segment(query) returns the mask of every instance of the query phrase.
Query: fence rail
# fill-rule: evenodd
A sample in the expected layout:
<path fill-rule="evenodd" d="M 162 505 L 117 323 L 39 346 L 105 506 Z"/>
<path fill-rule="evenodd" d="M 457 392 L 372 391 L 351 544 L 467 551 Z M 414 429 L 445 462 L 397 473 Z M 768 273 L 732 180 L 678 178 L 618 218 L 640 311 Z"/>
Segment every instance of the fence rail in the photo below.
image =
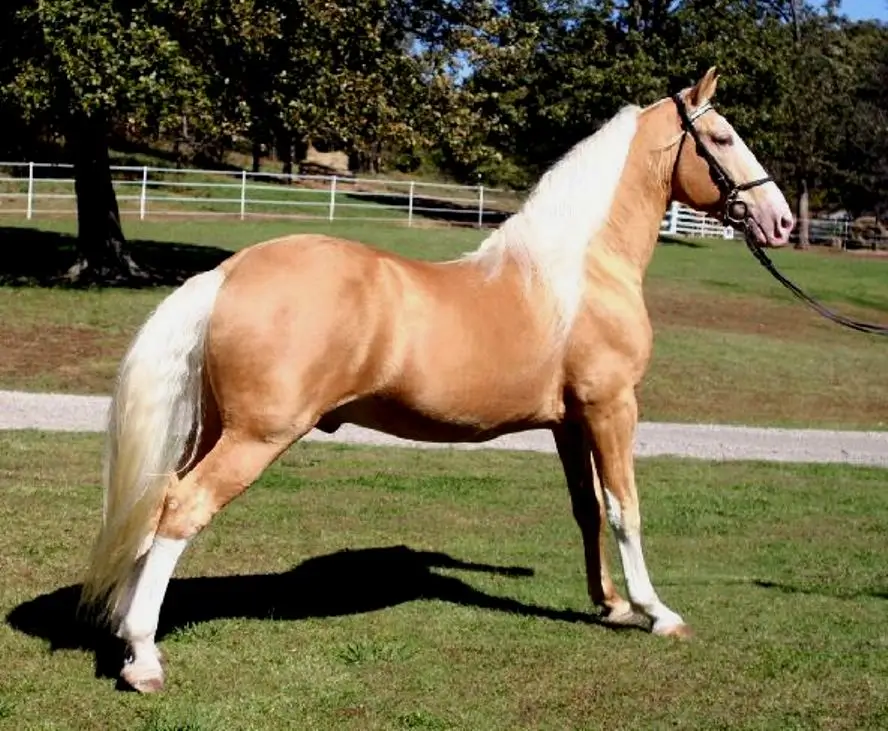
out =
<path fill-rule="evenodd" d="M 233 170 L 229 171 L 128 166 L 111 166 L 112 180 L 122 216 L 136 216 L 142 220 L 154 217 L 230 216 L 243 220 L 260 217 L 334 221 L 338 220 L 388 222 L 410 226 L 440 223 L 482 227 L 497 226 L 519 208 L 523 198 L 517 193 L 492 187 L 333 175 L 287 175 Z M 21 215 L 30 220 L 37 216 L 63 215 L 75 212 L 76 200 L 72 165 L 29 162 L 0 162 L 0 215 Z M 673 203 L 660 225 L 662 234 L 733 238 L 734 232 L 717 221 L 687 207 Z"/>

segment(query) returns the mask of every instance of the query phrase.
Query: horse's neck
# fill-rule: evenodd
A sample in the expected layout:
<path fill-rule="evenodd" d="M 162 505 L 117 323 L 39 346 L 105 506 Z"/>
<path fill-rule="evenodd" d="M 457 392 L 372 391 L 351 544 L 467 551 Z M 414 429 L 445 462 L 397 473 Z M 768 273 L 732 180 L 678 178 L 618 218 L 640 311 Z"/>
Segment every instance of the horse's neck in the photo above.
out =
<path fill-rule="evenodd" d="M 651 159 L 650 146 L 645 144 L 645 137 L 639 134 L 615 195 L 608 220 L 601 233 L 600 241 L 593 243 L 593 248 L 602 255 L 615 257 L 642 282 L 654 251 L 659 235 L 661 224 L 669 202 L 671 169 L 669 158 L 655 162 Z"/>
<path fill-rule="evenodd" d="M 485 276 L 496 278 L 508 272 L 502 279 L 514 284 L 520 279 L 524 290 L 540 307 L 539 317 L 553 324 L 561 335 L 569 328 L 595 277 L 588 267 L 602 265 L 625 279 L 641 282 L 652 255 L 668 200 L 672 166 L 668 155 L 655 160 L 650 156 L 658 137 L 662 137 L 661 125 L 649 117 L 628 142 L 629 150 L 619 165 L 598 167 L 594 181 L 602 193 L 596 197 L 589 184 L 559 187 L 555 196 L 553 187 L 544 187 L 538 197 L 505 223 L 476 250 L 463 258 L 463 263 L 484 270 Z M 590 162 L 579 155 L 573 155 L 554 179 L 560 183 L 563 177 L 586 175 Z M 609 184 L 606 178 L 608 170 L 616 177 Z M 623 132 L 635 132 L 633 126 Z"/>

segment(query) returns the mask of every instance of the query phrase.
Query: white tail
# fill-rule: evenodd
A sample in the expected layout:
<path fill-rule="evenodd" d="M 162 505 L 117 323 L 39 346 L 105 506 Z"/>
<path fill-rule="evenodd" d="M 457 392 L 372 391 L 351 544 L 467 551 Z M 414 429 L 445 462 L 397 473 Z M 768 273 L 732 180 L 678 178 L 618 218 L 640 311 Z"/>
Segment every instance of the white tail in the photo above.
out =
<path fill-rule="evenodd" d="M 143 325 L 122 361 L 110 408 L 105 450 L 103 521 L 91 555 L 80 601 L 105 619 L 114 612 L 131 571 L 153 541 L 170 478 L 193 460 L 202 431 L 204 344 L 209 321 L 224 275 L 216 269 L 192 277 L 163 301 Z"/>

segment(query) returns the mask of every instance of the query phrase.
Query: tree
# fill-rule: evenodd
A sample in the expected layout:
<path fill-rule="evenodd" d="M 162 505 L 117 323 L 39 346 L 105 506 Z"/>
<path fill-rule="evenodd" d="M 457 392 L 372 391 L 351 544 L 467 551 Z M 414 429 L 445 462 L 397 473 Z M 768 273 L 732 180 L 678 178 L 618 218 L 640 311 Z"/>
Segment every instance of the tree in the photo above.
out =
<path fill-rule="evenodd" d="M 570 0 L 547 2 L 540 0 L 516 0 L 491 4 L 478 18 L 476 26 L 463 30 L 461 54 L 471 73 L 458 89 L 464 118 L 473 122 L 455 127 L 448 136 L 452 170 L 465 177 L 479 176 L 491 183 L 525 186 L 574 143 L 588 134 L 609 115 L 611 103 L 602 71 L 605 59 L 611 60 L 603 13 L 587 3 Z"/>
<path fill-rule="evenodd" d="M 809 246 L 809 213 L 814 187 L 827 183 L 832 174 L 832 166 L 852 111 L 852 99 L 848 92 L 849 87 L 853 87 L 855 71 L 847 36 L 836 16 L 816 14 L 808 8 L 796 8 L 796 19 L 793 23 L 795 57 L 790 65 L 789 86 L 786 90 L 783 155 L 784 166 L 795 181 L 799 238 L 797 246 L 804 248 Z"/>
<path fill-rule="evenodd" d="M 79 259 L 68 274 L 76 281 L 105 281 L 139 277 L 142 273 L 127 251 L 109 168 L 109 134 L 115 126 L 159 132 L 178 122 L 182 113 L 209 115 L 212 107 L 203 92 L 202 78 L 156 18 L 166 10 L 167 0 L 143 4 L 117 4 L 109 0 L 82 3 L 77 0 L 21 0 L 6 4 L 3 30 L 2 103 L 17 110 L 21 120 L 63 137 L 73 161 L 77 198 Z"/>
<path fill-rule="evenodd" d="M 830 187 L 837 192 L 834 202 L 849 211 L 852 215 L 871 214 L 883 217 L 888 213 L 888 97 L 884 94 L 888 84 L 888 25 L 864 22 L 848 24 L 846 31 L 848 38 L 849 61 L 854 69 L 853 83 L 845 92 L 850 98 L 849 115 L 843 129 L 843 137 L 832 162 L 833 173 Z"/>
<path fill-rule="evenodd" d="M 258 173 L 262 149 L 274 143 L 281 111 L 275 103 L 275 88 L 290 70 L 281 52 L 286 42 L 311 44 L 308 37 L 283 38 L 287 3 L 270 0 L 189 0 L 166 5 L 165 12 L 156 14 L 158 22 L 169 31 L 182 53 L 199 72 L 203 80 L 207 99 L 212 100 L 213 115 L 201 125 L 190 125 L 193 146 L 218 163 L 234 138 L 243 137 L 252 143 L 253 171 Z"/>
<path fill-rule="evenodd" d="M 282 26 L 282 53 L 277 64 L 280 71 L 274 93 L 274 108 L 279 110 L 281 129 L 303 145 L 317 141 L 346 149 L 360 170 L 378 171 L 383 150 L 388 147 L 410 148 L 421 142 L 430 123 L 430 105 L 440 97 L 439 71 L 434 64 L 434 56 L 425 57 L 414 51 L 413 42 L 421 35 L 437 43 L 444 36 L 443 24 L 438 22 L 428 6 L 370 0 L 332 3 L 321 0 L 301 0 L 298 12 L 290 12 Z"/>
<path fill-rule="evenodd" d="M 255 171 L 265 148 L 277 147 L 289 173 L 297 150 L 311 142 L 348 151 L 359 170 L 378 171 L 387 155 L 427 156 L 459 179 L 523 187 L 626 103 L 646 104 L 673 91 L 713 63 L 725 74 L 719 104 L 783 187 L 797 194 L 800 205 L 844 205 L 853 210 L 879 208 L 885 190 L 886 40 L 884 25 L 853 24 L 794 0 L 532 0 L 12 0 L 0 6 L 0 112 L 15 120 L 21 155 L 29 145 L 62 139 L 76 166 L 81 261 L 71 274 L 87 280 L 138 274 L 127 254 L 108 168 L 108 134 L 145 141 L 187 138 L 190 149 L 217 162 L 237 143 L 251 146 Z"/>
<path fill-rule="evenodd" d="M 454 3 L 434 0 L 415 3 L 362 0 L 355 2 L 330 2 L 318 0 L 195 0 L 179 11 L 170 26 L 189 58 L 199 59 L 208 82 L 208 93 L 236 133 L 251 139 L 256 170 L 261 146 L 276 146 L 284 160 L 285 172 L 292 172 L 293 147 L 304 150 L 309 143 L 345 148 L 363 169 L 377 169 L 383 147 L 410 147 L 419 143 L 427 109 L 434 94 L 434 64 L 427 63 L 432 57 L 415 52 L 414 43 L 421 39 L 427 49 L 448 42 L 448 19 L 459 16 Z"/>
<path fill-rule="evenodd" d="M 714 4 L 705 0 L 685 1 L 677 13 L 684 37 L 680 45 L 687 60 L 703 57 L 719 66 L 726 76 L 719 102 L 781 185 L 795 195 L 800 247 L 808 245 L 809 204 L 825 202 L 851 107 L 848 88 L 853 85 L 854 65 L 849 59 L 849 46 L 844 26 L 828 7 L 826 13 L 795 0 L 767 0 L 753 3 L 742 0 L 727 0 Z"/>

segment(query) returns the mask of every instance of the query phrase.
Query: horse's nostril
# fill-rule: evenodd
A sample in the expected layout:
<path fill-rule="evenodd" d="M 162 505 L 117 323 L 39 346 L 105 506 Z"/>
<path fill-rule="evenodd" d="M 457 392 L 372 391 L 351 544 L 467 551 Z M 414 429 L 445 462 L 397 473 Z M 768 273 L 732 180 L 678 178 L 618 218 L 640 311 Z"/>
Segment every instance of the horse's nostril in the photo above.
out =
<path fill-rule="evenodd" d="M 781 230 L 786 231 L 791 230 L 794 224 L 794 218 L 789 214 L 784 214 L 780 220 L 780 226 Z"/>

